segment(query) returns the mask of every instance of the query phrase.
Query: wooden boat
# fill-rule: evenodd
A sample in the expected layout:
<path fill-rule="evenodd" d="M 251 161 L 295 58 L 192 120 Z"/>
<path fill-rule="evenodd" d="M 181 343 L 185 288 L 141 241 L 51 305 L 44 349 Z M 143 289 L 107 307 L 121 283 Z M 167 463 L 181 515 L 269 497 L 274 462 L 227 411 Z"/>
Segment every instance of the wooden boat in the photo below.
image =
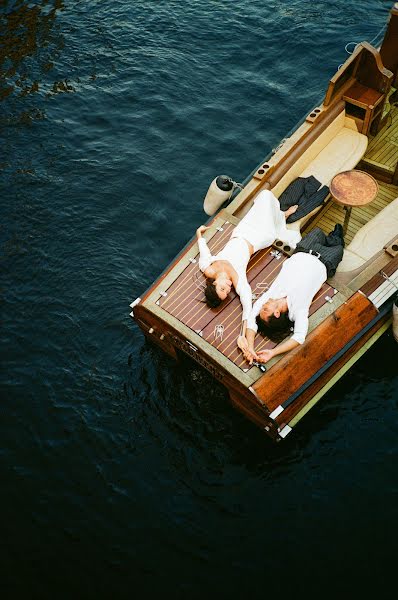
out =
<path fill-rule="evenodd" d="M 391 9 L 382 44 L 377 49 L 366 42 L 361 43 L 331 79 L 322 102 L 310 112 L 296 129 L 253 173 L 240 189 L 235 189 L 229 200 L 207 223 L 211 228 L 205 233 L 213 255 L 224 246 L 234 228 L 250 208 L 256 195 L 262 190 L 271 189 L 277 199 L 295 178 L 313 175 L 329 187 L 338 173 L 352 171 L 370 174 L 377 183 L 378 194 L 370 204 L 353 208 L 349 218 L 344 256 L 334 277 L 326 281 L 311 304 L 309 333 L 303 345 L 284 355 L 275 357 L 266 365 L 249 365 L 236 345 L 241 323 L 241 305 L 238 297 L 232 293 L 217 309 L 211 309 L 197 299 L 203 295 L 196 285 L 203 277 L 198 268 L 198 248 L 195 236 L 147 291 L 131 303 L 131 315 L 147 337 L 174 358 L 182 351 L 204 367 L 227 388 L 232 404 L 277 442 L 283 439 L 330 388 L 390 326 L 398 281 L 398 2 Z M 277 239 L 273 246 L 253 254 L 248 267 L 248 277 L 254 296 L 273 280 L 292 250 Z M 317 209 L 293 225 L 305 234 L 317 225 L 327 232 L 347 217 L 344 208 L 330 192 L 325 202 Z M 257 334 L 255 342 L 257 350 L 276 346 L 268 339 Z"/>

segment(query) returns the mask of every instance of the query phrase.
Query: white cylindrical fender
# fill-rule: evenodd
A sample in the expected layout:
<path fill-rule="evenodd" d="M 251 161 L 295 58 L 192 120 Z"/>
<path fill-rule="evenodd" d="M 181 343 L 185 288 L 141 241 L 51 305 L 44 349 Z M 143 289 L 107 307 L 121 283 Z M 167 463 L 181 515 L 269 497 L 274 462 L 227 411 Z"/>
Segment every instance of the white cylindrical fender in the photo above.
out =
<path fill-rule="evenodd" d="M 212 182 L 205 197 L 203 207 L 206 214 L 210 216 L 214 215 L 216 211 L 220 208 L 225 201 L 229 199 L 234 189 L 234 182 L 229 177 L 221 175 L 215 178 Z"/>
<path fill-rule="evenodd" d="M 398 297 L 397 299 L 393 305 L 393 309 L 392 310 L 393 314 L 392 317 L 392 330 L 395 341 L 398 342 Z"/>

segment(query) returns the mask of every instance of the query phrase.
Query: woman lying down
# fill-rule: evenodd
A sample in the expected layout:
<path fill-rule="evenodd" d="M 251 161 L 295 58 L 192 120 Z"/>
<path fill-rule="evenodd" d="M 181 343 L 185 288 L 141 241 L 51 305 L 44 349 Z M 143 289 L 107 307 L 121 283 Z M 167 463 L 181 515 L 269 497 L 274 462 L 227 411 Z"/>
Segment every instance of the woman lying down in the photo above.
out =
<path fill-rule="evenodd" d="M 270 190 L 263 190 L 255 199 L 252 207 L 235 228 L 224 248 L 213 257 L 202 234 L 209 228 L 203 225 L 196 230 L 200 254 L 199 261 L 199 267 L 206 277 L 205 299 L 208 306 L 214 308 L 220 305 L 222 301 L 226 299 L 233 286 L 240 298 L 243 310 L 241 334 L 238 339 L 238 346 L 241 338 L 245 336 L 246 328 L 246 323 L 252 307 L 252 293 L 251 288 L 247 280 L 246 271 L 249 260 L 254 253 L 272 245 L 275 240 L 279 239 L 294 248 L 301 239 L 301 233 L 286 228 L 286 219 L 297 210 L 297 205 L 292 206 L 286 212 L 281 211 L 279 202 Z"/>

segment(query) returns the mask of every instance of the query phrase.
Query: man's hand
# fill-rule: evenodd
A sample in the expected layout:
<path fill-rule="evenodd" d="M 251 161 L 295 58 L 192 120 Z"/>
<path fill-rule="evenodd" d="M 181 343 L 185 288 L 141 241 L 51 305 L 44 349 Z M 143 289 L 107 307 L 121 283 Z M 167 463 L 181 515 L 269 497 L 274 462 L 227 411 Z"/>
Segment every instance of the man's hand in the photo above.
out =
<path fill-rule="evenodd" d="M 245 336 L 240 335 L 237 340 L 237 344 L 240 349 L 241 349 L 243 354 L 245 358 L 249 363 L 251 365 L 255 359 L 256 360 L 257 360 L 257 356 L 253 349 L 250 349 L 249 346 L 248 342 Z"/>
<path fill-rule="evenodd" d="M 264 350 L 260 351 L 257 354 L 257 361 L 260 363 L 265 363 L 269 361 L 275 354 L 273 350 L 269 349 Z"/>
<path fill-rule="evenodd" d="M 203 236 L 202 235 L 203 232 L 210 228 L 210 227 L 203 225 L 202 225 L 195 231 L 198 239 Z"/>

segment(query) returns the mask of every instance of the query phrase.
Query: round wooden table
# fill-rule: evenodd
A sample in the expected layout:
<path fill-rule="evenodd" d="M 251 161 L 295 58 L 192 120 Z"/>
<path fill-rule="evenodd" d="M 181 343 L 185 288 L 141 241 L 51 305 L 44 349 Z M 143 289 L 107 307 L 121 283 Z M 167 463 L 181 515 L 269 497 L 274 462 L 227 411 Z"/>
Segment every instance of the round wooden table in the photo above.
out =
<path fill-rule="evenodd" d="M 330 190 L 333 200 L 344 207 L 346 212 L 343 226 L 344 234 L 346 233 L 351 212 L 352 207 L 358 207 L 363 206 L 373 201 L 377 195 L 379 187 L 377 181 L 370 175 L 364 171 L 356 170 L 350 170 L 339 173 L 333 177 L 330 186 Z"/>

